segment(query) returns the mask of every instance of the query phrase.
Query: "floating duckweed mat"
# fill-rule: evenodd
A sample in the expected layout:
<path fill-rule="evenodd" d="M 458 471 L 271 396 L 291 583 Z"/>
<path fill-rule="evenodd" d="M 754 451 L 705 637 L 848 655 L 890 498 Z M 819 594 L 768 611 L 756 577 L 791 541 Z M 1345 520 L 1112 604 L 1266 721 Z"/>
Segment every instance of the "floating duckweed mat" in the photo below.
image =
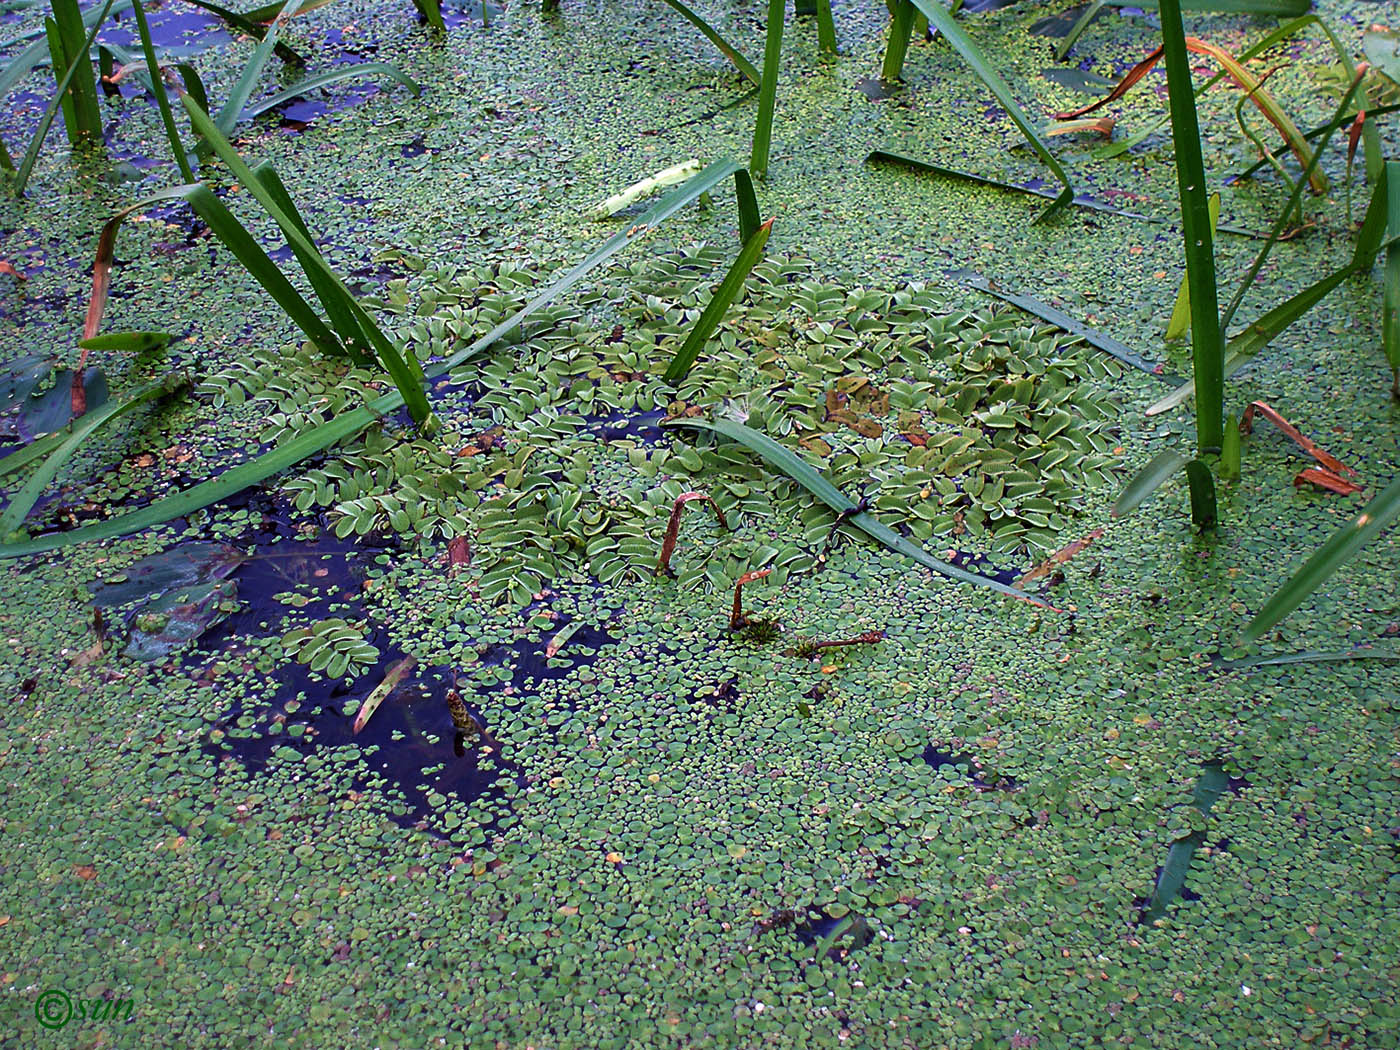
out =
<path fill-rule="evenodd" d="M 1285 441 L 1248 442 L 1239 479 L 1220 485 L 1216 536 L 1195 536 L 1179 481 L 1128 520 L 1108 516 L 1125 477 L 1189 436 L 1189 411 L 1143 416 L 1163 385 L 1059 327 L 948 276 L 966 268 L 1184 376 L 1190 361 L 1161 338 L 1182 273 L 1169 140 L 1157 132 L 1111 162 L 1068 136 L 1050 140 L 1080 191 L 1155 224 L 1078 208 L 1033 228 L 1042 201 L 860 161 L 883 144 L 1020 187 L 1048 173 L 945 40 L 911 41 L 902 83 L 864 94 L 886 48 L 884 4 L 837 7 L 838 56 L 820 54 L 820 24 L 804 15 L 787 24 L 760 218 L 775 217 L 766 258 L 679 388 L 658 382 L 735 257 L 738 224 L 726 200 L 682 213 L 468 367 L 437 378 L 429 393 L 442 430 L 423 436 L 398 415 L 224 502 L 134 535 L 0 564 L 0 776 L 4 782 L 0 989 L 14 1045 L 589 1048 L 1393 1046 L 1400 1042 L 1396 716 L 1400 549 L 1388 531 L 1251 647 L 1238 634 L 1283 581 L 1394 477 L 1398 465 L 1375 273 L 1344 282 L 1226 388 L 1233 407 L 1264 399 L 1358 471 L 1359 496 L 1294 488 L 1298 465 Z M 392 62 L 425 93 L 329 84 L 300 106 L 240 122 L 241 148 L 276 165 L 328 259 L 389 333 L 426 365 L 460 350 L 642 210 L 590 222 L 586 209 L 668 165 L 748 153 L 758 102 L 725 56 L 666 5 L 618 0 L 598 9 L 446 5 L 442 36 L 419 27 L 412 4 L 305 4 L 280 35 L 317 72 L 340 60 Z M 71 530 L 189 487 L 385 392 L 384 377 L 320 357 L 186 213 L 156 210 L 123 231 L 106 318 L 112 331 L 171 333 L 143 354 L 91 351 L 89 407 L 183 371 L 195 390 L 116 421 L 73 452 L 32 512 L 41 528 Z M 0 326 L 38 403 L 14 421 L 13 446 L 67 404 L 97 233 L 111 214 L 174 179 L 159 115 L 129 79 L 105 107 L 111 164 L 72 168 L 58 132 L 39 155 L 24 202 L 0 210 Z M 1028 27 L 1062 9 L 1024 3 L 955 16 L 1034 122 L 1090 99 L 1063 83 L 1115 82 L 1155 45 L 1152 19 L 1114 8 L 1089 23 L 1064 63 Z M 874 543 L 742 448 L 667 422 L 730 418 L 762 431 L 932 556 L 1027 587 L 1055 611 L 951 582 Z M 1308 229 L 1276 247 L 1241 316 L 1255 316 L 1344 264 L 1351 253 L 1344 146 L 1323 158 L 1333 194 L 1303 202 Z M 1238 94 L 1219 84 L 1200 100 L 1207 178 L 1242 228 L 1268 229 L 1289 193 L 1271 170 L 1232 184 L 1259 156 L 1233 123 Z M 1310 28 L 1270 57 L 1269 90 L 1306 130 L 1336 110 L 1337 54 Z M 179 41 L 219 107 L 255 49 L 176 1 L 148 13 L 159 49 L 164 18 L 199 20 Z M 0 134 L 22 144 L 47 103 L 50 71 L 19 81 Z M 761 11 L 691 5 L 742 54 L 762 54 Z M 681 522 L 670 578 L 653 573 L 675 494 L 710 493 L 734 530 L 692 507 Z M 1239 55 L 1269 31 L 1252 17 L 1199 14 L 1188 29 Z M 1198 836 L 1183 886 L 1154 921 L 1141 921 L 1174 845 Z M 1379 7 L 1323 0 L 1317 10 L 1351 47 Z M 1249 771 L 1203 818 L 1191 801 L 1203 768 Z M 1119 142 L 1157 120 L 1162 102 L 1142 89 L 1116 111 Z M 288 252 L 214 167 L 214 189 L 280 261 Z M 1225 237 L 1216 262 L 1232 287 L 1255 253 Z M 151 570 L 193 552 L 204 569 L 161 588 Z M 39 1024 L 50 991 L 75 1004 L 62 1031 Z M 742 589 L 741 629 L 730 629 L 735 581 L 769 568 Z M 1376 119 L 1385 157 L 1400 156 L 1396 129 Z M 16 36 L 38 25 L 41 7 L 14 12 Z M 1371 196 L 1358 161 L 1349 186 L 1358 206 Z M 94 1010 L 127 999 L 128 1021 Z"/>

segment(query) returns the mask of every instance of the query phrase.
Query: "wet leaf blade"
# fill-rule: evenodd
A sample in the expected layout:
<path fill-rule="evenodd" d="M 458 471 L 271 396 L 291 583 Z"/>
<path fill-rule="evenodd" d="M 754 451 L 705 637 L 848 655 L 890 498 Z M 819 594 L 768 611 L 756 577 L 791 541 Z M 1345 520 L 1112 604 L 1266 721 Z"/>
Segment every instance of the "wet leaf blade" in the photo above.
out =
<path fill-rule="evenodd" d="M 766 435 L 735 421 L 719 420 L 675 419 L 664 424 L 709 430 L 740 443 L 758 455 L 771 467 L 797 483 L 838 514 L 855 511 L 856 505 L 802 458 Z M 856 512 L 846 520 L 881 544 L 940 574 L 959 581 L 988 588 L 1041 606 L 1045 604 L 1020 590 L 938 560 L 865 512 Z"/>
<path fill-rule="evenodd" d="M 755 176 L 763 176 L 767 171 L 771 141 L 772 125 L 780 66 L 785 0 L 769 0 L 767 21 L 763 72 L 760 79 L 758 113 L 756 118 L 749 169 Z"/>
<path fill-rule="evenodd" d="M 1396 478 L 1362 510 L 1354 520 L 1323 543 L 1294 575 L 1270 597 L 1244 630 L 1245 641 L 1254 641 L 1293 612 L 1309 596 L 1360 552 L 1375 537 L 1400 515 L 1400 478 Z"/>
<path fill-rule="evenodd" d="M 761 77 L 757 68 L 705 20 L 680 0 L 663 0 L 699 30 L 735 67 L 739 72 L 756 86 L 761 85 Z"/>
<path fill-rule="evenodd" d="M 698 357 L 706 342 L 741 292 L 750 273 L 762 254 L 770 235 L 773 219 L 768 219 L 745 243 L 725 277 L 689 333 L 664 374 L 663 381 L 673 386 L 683 380 Z"/>
<path fill-rule="evenodd" d="M 100 408 L 83 416 L 53 449 L 22 488 L 16 493 L 0 518 L 0 538 L 6 537 L 20 527 L 47 485 L 90 436 L 100 428 L 151 400 L 170 393 L 186 384 L 183 377 L 168 377 L 139 387 L 125 402 L 109 401 Z"/>
<path fill-rule="evenodd" d="M 1219 447 L 1223 438 L 1225 350 L 1218 305 L 1216 272 L 1203 160 L 1189 55 L 1178 0 L 1161 0 L 1160 8 L 1169 101 L 1190 300 L 1193 376 L 1196 388 L 1197 445 L 1203 450 Z"/>
<path fill-rule="evenodd" d="M 1122 517 L 1134 510 L 1176 473 L 1185 468 L 1188 458 L 1174 451 L 1167 450 L 1160 453 L 1132 478 L 1118 498 L 1110 512 L 1114 518 Z"/>
<path fill-rule="evenodd" d="M 1072 201 L 1075 194 L 1068 174 L 1017 103 L 1010 88 L 963 30 L 951 12 L 936 0 L 910 0 L 913 4 L 948 41 L 989 89 L 1035 151 L 1063 185 L 1063 190 L 1036 221 L 1043 222 L 1055 215 Z"/>
<path fill-rule="evenodd" d="M 303 97 L 312 91 L 342 82 L 367 78 L 386 77 L 407 88 L 416 97 L 421 96 L 422 88 L 418 83 L 393 64 L 381 62 L 366 62 L 327 71 L 311 76 L 286 89 L 244 108 L 242 116 L 252 119 L 295 99 Z"/>

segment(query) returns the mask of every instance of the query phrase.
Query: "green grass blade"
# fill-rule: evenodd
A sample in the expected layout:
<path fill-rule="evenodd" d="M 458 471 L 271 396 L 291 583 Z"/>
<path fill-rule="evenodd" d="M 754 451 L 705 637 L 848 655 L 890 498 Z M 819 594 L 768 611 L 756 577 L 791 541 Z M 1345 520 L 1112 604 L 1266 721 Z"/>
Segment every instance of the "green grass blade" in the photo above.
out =
<path fill-rule="evenodd" d="M 666 426 L 684 426 L 712 431 L 748 447 L 774 469 L 790 478 L 838 514 L 849 514 L 847 521 L 887 548 L 895 551 L 940 574 L 959 581 L 987 588 L 1042 606 L 1043 602 L 1020 590 L 935 559 L 920 547 L 908 541 L 866 512 L 856 512 L 856 505 L 801 457 L 764 434 L 735 421 L 725 420 L 708 421 L 682 418 L 667 422 Z"/>
<path fill-rule="evenodd" d="M 1160 9 L 1166 71 L 1189 289 L 1193 369 L 1196 392 L 1197 443 L 1202 451 L 1219 448 L 1223 436 L 1224 346 L 1218 303 L 1213 241 L 1191 70 L 1178 0 L 1161 0 Z"/>
<path fill-rule="evenodd" d="M 336 301 L 336 312 L 348 311 L 363 334 L 361 342 L 374 348 L 381 363 L 398 388 L 414 421 L 421 424 L 430 416 L 431 410 L 421 384 L 421 371 L 409 367 L 397 350 L 358 305 L 349 290 L 324 261 L 299 219 L 291 216 L 280 206 L 276 192 L 269 189 L 240 156 L 211 118 L 186 95 L 181 100 L 194 126 L 242 185 L 251 193 L 278 224 L 309 276 L 314 272 L 319 298 L 324 290 L 323 306 L 328 299 Z"/>
<path fill-rule="evenodd" d="M 414 6 L 423 17 L 429 28 L 437 32 L 445 32 L 446 26 L 441 13 L 441 0 L 413 0 Z M 485 0 L 483 0 L 483 17 L 485 10 Z"/>
<path fill-rule="evenodd" d="M 1392 395 L 1400 401 L 1400 162 L 1388 160 L 1383 171 L 1383 178 L 1387 186 L 1387 216 L 1386 235 L 1391 244 L 1387 249 L 1383 282 L 1382 337 L 1386 358 L 1392 369 L 1393 377 Z"/>
<path fill-rule="evenodd" d="M 761 86 L 761 77 L 758 69 L 707 22 L 680 0 L 663 0 L 694 26 L 738 69 L 740 73 L 757 86 Z"/>
<path fill-rule="evenodd" d="M 1187 276 L 1183 274 L 1174 306 L 1164 337 L 1169 341 L 1181 338 L 1190 330 L 1190 288 Z M 1220 194 L 1216 192 L 1211 194 L 1209 201 L 1209 213 L 1211 229 L 1213 236 L 1217 230 L 1221 201 Z"/>
<path fill-rule="evenodd" d="M 419 84 L 392 64 L 380 62 L 368 62 L 331 70 L 310 77 L 257 103 L 244 108 L 243 113 L 249 119 L 255 118 L 287 102 L 304 96 L 312 91 L 340 82 L 375 76 L 387 77 L 408 88 L 415 97 L 420 96 L 422 90 Z"/>
<path fill-rule="evenodd" d="M 916 11 L 910 0 L 899 0 L 893 11 L 887 44 L 882 65 L 881 78 L 885 83 L 892 83 L 900 78 L 911 38 Z"/>
<path fill-rule="evenodd" d="M 1361 87 L 1362 79 L 1356 76 L 1340 102 L 1329 125 L 1292 190 L 1288 201 L 1276 220 L 1266 241 L 1220 318 L 1220 328 L 1226 329 L 1288 223 L 1289 217 L 1299 206 L 1304 187 L 1309 181 L 1320 162 L 1321 157 L 1335 131 L 1339 128 L 1353 98 Z"/>
<path fill-rule="evenodd" d="M 838 44 L 831 5 L 831 0 L 816 0 L 816 12 L 819 47 L 822 51 L 830 55 L 836 55 L 838 50 Z"/>
<path fill-rule="evenodd" d="M 1015 100 L 1010 88 L 966 34 L 951 12 L 936 0 L 910 0 L 914 5 L 948 41 L 989 89 L 1035 151 L 1063 185 L 1063 190 L 1052 203 L 1037 219 L 1037 223 L 1050 219 L 1073 201 L 1075 194 L 1068 174 L 1046 144 Z"/>
<path fill-rule="evenodd" d="M 1192 517 L 1194 525 L 1201 530 L 1214 528 L 1217 524 L 1218 516 L 1214 482 L 1209 467 L 1199 459 L 1193 459 L 1184 464 L 1187 475 Z"/>
<path fill-rule="evenodd" d="M 226 136 L 232 133 L 272 53 L 279 34 L 282 21 L 291 18 L 306 0 L 288 0 L 275 17 L 248 62 L 225 103 L 213 120 L 215 126 Z"/>
<path fill-rule="evenodd" d="M 76 421 L 71 430 L 63 433 L 63 440 L 55 447 L 22 488 L 16 493 L 0 518 L 0 538 L 7 537 L 22 524 L 44 489 L 62 467 L 95 431 L 151 399 L 167 394 L 187 383 L 182 377 L 170 377 L 140 387 L 128 400 L 119 403 L 111 401 Z"/>
<path fill-rule="evenodd" d="M 987 278 L 970 270 L 960 269 L 947 274 L 964 284 L 1016 306 L 1024 311 L 1081 339 L 1091 346 L 1130 366 L 1169 382 L 1180 382 L 1176 378 L 1165 373 L 1161 365 L 1147 360 L 1127 346 L 1107 335 L 1032 297 L 1004 290 Z"/>
<path fill-rule="evenodd" d="M 1244 641 L 1254 641 L 1285 618 L 1330 577 L 1355 556 L 1361 549 L 1400 515 L 1400 477 L 1367 504 L 1354 520 L 1323 543 L 1289 581 L 1269 598 L 1244 631 Z"/>
<path fill-rule="evenodd" d="M 217 16 L 239 32 L 259 41 L 264 39 L 268 31 L 268 26 L 251 20 L 245 16 L 207 0 L 187 0 L 191 3 Z M 297 66 L 305 66 L 305 60 L 300 54 L 279 39 L 274 44 L 274 52 L 284 63 Z"/>
<path fill-rule="evenodd" d="M 23 467 L 35 459 L 47 455 L 67 438 L 68 432 L 66 428 L 45 435 L 0 459 L 0 477 L 5 476 Z"/>
<path fill-rule="evenodd" d="M 1195 852 L 1206 840 L 1206 832 L 1198 830 L 1172 844 L 1165 864 L 1159 876 L 1153 893 L 1143 913 L 1143 920 L 1152 923 L 1164 917 L 1168 907 L 1184 886 L 1185 878 Z M 1194 791 L 1191 804 L 1204 816 L 1208 814 L 1214 804 L 1228 787 L 1228 779 L 1220 762 L 1209 762 L 1204 765 Z"/>
<path fill-rule="evenodd" d="M 243 13 L 245 19 L 258 23 L 272 23 L 279 15 L 284 13 L 285 0 L 274 0 L 272 2 Z M 296 13 L 305 14 L 329 5 L 335 0 L 307 0 L 296 8 Z M 287 17 L 291 17 L 291 13 L 286 13 Z"/>
<path fill-rule="evenodd" d="M 23 196 L 27 182 L 37 161 L 39 152 L 51 126 L 53 120 L 80 65 L 86 63 L 91 73 L 90 50 L 103 21 L 112 7 L 114 0 L 106 0 L 99 17 L 95 19 L 84 46 L 69 64 L 65 73 L 57 82 L 55 94 L 40 119 L 29 147 L 16 174 L 14 192 L 17 197 Z"/>
<path fill-rule="evenodd" d="M 1186 466 L 1188 458 L 1168 449 L 1160 453 L 1132 478 L 1113 506 L 1111 514 L 1115 518 L 1122 517 L 1136 509 L 1153 493 L 1175 474 Z"/>
<path fill-rule="evenodd" d="M 130 215 L 166 200 L 183 200 L 192 207 L 221 243 L 225 245 L 314 345 L 326 353 L 335 354 L 345 352 L 340 343 L 316 312 L 290 283 L 258 243 L 210 190 L 201 183 L 159 191 L 118 212 L 104 227 L 99 243 L 99 266 L 104 257 L 110 262 L 115 236 L 122 222 Z M 94 326 L 100 320 L 100 308 Z"/>
<path fill-rule="evenodd" d="M 318 266 L 302 244 L 289 242 L 292 250 L 343 345 L 344 351 L 359 364 L 371 361 L 372 351 L 358 322 L 334 283 L 326 278 L 324 267 Z M 260 162 L 251 168 L 262 187 L 297 227 L 304 241 L 314 243 L 313 237 L 276 171 L 268 162 Z"/>
<path fill-rule="evenodd" d="M 1181 0 L 1180 9 L 1186 12 L 1216 14 L 1247 14 L 1280 17 L 1291 17 L 1304 14 L 1309 10 L 1312 0 Z M 1136 0 L 1106 0 L 1107 4 L 1114 7 L 1138 7 L 1144 10 L 1155 10 L 1160 8 L 1159 0 L 1144 0 L 1140 3 Z"/>
<path fill-rule="evenodd" d="M 77 345 L 82 349 L 96 351 L 112 351 L 132 353 L 144 353 L 167 346 L 172 337 L 171 333 L 155 331 L 126 331 L 105 334 L 79 340 Z"/>
<path fill-rule="evenodd" d="M 1107 0 L 1093 0 L 1086 7 L 1055 51 L 1056 62 L 1063 62 L 1074 44 L 1106 5 Z"/>
<path fill-rule="evenodd" d="M 67 44 L 58 23 L 53 18 L 46 18 L 44 23 L 52 67 L 56 70 L 65 69 L 69 64 Z M 76 113 L 71 92 L 65 92 L 60 99 L 59 105 L 70 146 L 79 146 L 83 141 L 79 131 Z"/>
<path fill-rule="evenodd" d="M 1338 651 L 1328 651 L 1310 650 L 1287 654 L 1235 659 L 1212 659 L 1213 666 L 1226 670 L 1246 670 L 1260 667 L 1283 666 L 1307 663 L 1327 663 L 1374 659 L 1390 662 L 1400 660 L 1400 644 L 1380 642 L 1367 644 L 1350 650 Z"/>
<path fill-rule="evenodd" d="M 81 543 L 104 540 L 136 532 L 200 510 L 264 480 L 350 438 L 404 404 L 402 396 L 396 390 L 358 408 L 341 413 L 328 422 L 277 447 L 251 461 L 229 469 L 186 490 L 165 497 L 142 508 L 66 532 L 12 544 L 0 544 L 0 558 L 25 556 Z M 436 379 L 489 350 L 500 338 L 521 325 L 531 315 L 581 282 L 588 274 L 641 237 L 643 231 L 657 226 L 743 168 L 731 160 L 718 161 L 652 205 L 632 231 L 619 232 L 471 345 L 426 370 L 426 379 Z M 184 187 L 170 193 L 205 187 Z"/>
<path fill-rule="evenodd" d="M 195 178 L 176 126 L 165 85 L 150 33 L 143 3 L 138 0 L 132 7 L 150 79 L 150 84 L 169 143 L 184 184 L 194 183 Z"/>
<path fill-rule="evenodd" d="M 762 255 L 770 234 L 773 219 L 768 219 L 744 243 L 735 261 L 694 325 L 663 376 L 663 382 L 674 385 L 684 379 L 707 341 L 741 291 L 753 267 Z"/>
<path fill-rule="evenodd" d="M 91 41 L 84 43 L 84 21 L 76 0 L 50 0 L 53 19 L 62 42 L 63 62 L 71 62 L 82 56 L 67 90 L 74 122 L 73 127 L 75 134 L 69 136 L 75 146 L 85 141 L 101 145 L 103 131 L 98 102 L 98 91 L 90 57 Z M 63 67 L 56 60 L 55 70 Z"/>
<path fill-rule="evenodd" d="M 750 171 L 753 176 L 761 177 L 766 174 L 770 152 L 772 125 L 780 67 L 781 47 L 785 9 L 785 0 L 769 0 L 763 70 L 760 83 L 758 111 L 753 138 L 750 165 Z"/>
<path fill-rule="evenodd" d="M 966 181 L 1006 191 L 1053 201 L 1060 196 L 1053 191 L 1026 187 L 917 158 L 888 149 L 879 149 L 871 152 L 866 159 L 868 163 L 884 163 L 903 166 L 957 180 Z M 1086 196 L 1079 196 L 1070 201 L 1071 206 L 1158 225 L 1172 225 L 1175 220 L 1124 210 L 1095 200 Z M 1258 240 L 1266 239 L 1266 234 L 1230 225 L 1220 225 L 1217 231 Z"/>
<path fill-rule="evenodd" d="M 758 229 L 761 221 L 757 202 L 751 177 L 746 169 L 740 169 L 734 174 L 741 242 L 746 244 Z"/>

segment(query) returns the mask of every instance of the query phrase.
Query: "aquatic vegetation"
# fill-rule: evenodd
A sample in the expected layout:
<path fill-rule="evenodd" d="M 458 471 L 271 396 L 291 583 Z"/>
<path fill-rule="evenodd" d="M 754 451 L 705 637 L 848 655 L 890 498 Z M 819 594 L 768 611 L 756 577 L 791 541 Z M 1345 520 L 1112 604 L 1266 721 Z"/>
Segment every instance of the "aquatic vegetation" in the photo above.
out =
<path fill-rule="evenodd" d="M 1002 106 L 1040 158 L 1062 184 L 1063 189 L 1037 218 L 1037 223 L 1049 220 L 1072 202 L 1075 194 L 1069 175 L 1041 137 L 1028 117 L 1017 103 L 1009 86 L 1001 76 L 987 61 L 971 39 L 963 30 L 951 12 L 935 0 L 897 0 L 885 64 L 882 75 L 887 81 L 899 77 L 915 9 L 950 43 Z"/>
<path fill-rule="evenodd" d="M 369 666 L 377 662 L 379 649 L 368 642 L 362 628 L 339 617 L 331 617 L 289 632 L 282 637 L 281 646 L 288 655 L 315 672 L 320 672 L 331 678 L 359 675 Z M 373 711 L 373 707 L 363 716 L 366 720 Z"/>

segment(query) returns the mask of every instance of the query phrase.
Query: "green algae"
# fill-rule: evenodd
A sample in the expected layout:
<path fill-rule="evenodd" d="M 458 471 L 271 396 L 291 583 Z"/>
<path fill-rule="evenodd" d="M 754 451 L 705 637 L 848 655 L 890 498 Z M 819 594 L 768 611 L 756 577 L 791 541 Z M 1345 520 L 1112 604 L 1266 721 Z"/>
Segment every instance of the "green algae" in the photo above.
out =
<path fill-rule="evenodd" d="M 261 504 L 221 508 L 92 550 L 5 566 L 0 766 L 7 790 L 1 983 L 23 1045 L 72 1045 L 33 1023 L 33 1000 L 48 984 L 136 999 L 136 1015 L 107 1041 L 427 1046 L 1086 1045 L 1395 1042 L 1396 670 L 1384 660 L 1228 669 L 1212 659 L 1298 560 L 1356 512 L 1357 502 L 1292 489 L 1289 452 L 1262 444 L 1220 497 L 1225 526 L 1212 544 L 1192 538 L 1184 501 L 1114 524 L 1047 586 L 1058 616 L 949 586 L 894 555 L 842 537 L 818 560 L 833 520 L 752 463 L 621 424 L 671 407 L 648 380 L 732 253 L 732 217 L 717 211 L 677 219 L 650 263 L 612 273 L 494 356 L 478 380 L 435 392 L 444 435 L 425 443 L 395 422 L 277 485 L 301 506 L 289 518 L 305 536 L 361 519 L 338 504 L 425 492 L 406 531 L 378 504 L 363 555 L 372 586 L 321 600 L 302 582 L 186 666 L 96 659 L 84 585 L 185 539 L 261 546 L 269 523 Z M 879 65 L 879 4 L 838 16 L 849 57 L 818 66 L 799 19 L 785 67 L 763 210 L 775 216 L 771 260 L 694 372 L 727 388 L 713 403 L 762 389 L 784 410 L 749 401 L 750 420 L 806 411 L 821 425 L 829 386 L 885 432 L 867 439 L 838 416 L 822 439 L 846 485 L 873 440 L 888 476 L 870 494 L 906 514 L 911 467 L 899 456 L 897 384 L 967 384 L 980 351 L 1061 373 L 1076 403 L 1100 408 L 1108 463 L 1068 477 L 1068 511 L 1041 538 L 1052 549 L 1104 523 L 1117 478 L 1180 437 L 1181 420 L 1141 417 L 1161 387 L 938 275 L 952 265 L 999 277 L 1145 353 L 1153 351 L 1181 270 L 1170 239 L 1110 215 L 1031 232 L 1031 207 L 861 164 L 884 141 L 957 139 L 966 166 L 1015 179 L 1035 174 L 1011 130 L 931 85 L 961 75 L 945 46 L 912 46 L 904 98 L 873 105 L 850 86 Z M 416 352 L 441 354 L 595 239 L 578 208 L 677 156 L 733 154 L 751 130 L 751 103 L 681 128 L 744 89 L 685 25 L 666 38 L 669 61 L 630 75 L 656 11 L 623 4 L 612 28 L 565 6 L 552 24 L 526 9 L 427 45 L 410 12 L 345 4 L 292 21 L 287 39 L 314 52 L 316 25 L 373 25 L 382 53 L 430 86 L 422 104 L 379 98 L 293 136 L 261 123 L 258 143 L 333 242 L 327 261 L 400 310 L 383 313 Z M 113 324 L 177 332 L 169 357 L 204 378 L 197 399 L 77 454 L 48 520 L 61 525 L 208 475 L 372 390 L 374 378 L 299 350 L 291 327 L 272 317 L 251 347 L 244 326 L 262 303 L 252 282 L 175 218 L 142 222 L 114 282 Z M 404 788 L 355 749 L 294 746 L 286 703 L 343 705 L 309 678 L 299 701 L 277 695 L 285 633 L 331 616 L 352 619 L 430 667 L 452 666 L 518 771 L 473 800 L 443 792 L 418 829 Z M 1373 281 L 1346 284 L 1238 381 L 1240 395 L 1281 402 L 1376 486 L 1396 468 Z M 2 254 L 27 271 L 24 330 L 80 331 L 89 243 L 112 207 L 145 191 L 75 178 L 58 152 L 36 168 L 36 186 L 67 189 L 72 208 L 27 212 Z M 1375 545 L 1266 639 L 1269 651 L 1347 649 L 1395 633 L 1394 538 Z M 608 524 L 596 558 L 554 538 L 590 534 L 548 503 L 573 487 L 550 477 L 529 544 L 502 533 L 523 496 L 499 475 L 480 491 L 505 504 L 464 568 L 440 560 L 449 539 L 482 520 L 445 478 L 535 468 L 584 471 L 585 512 Z M 1157 928 L 1134 925 L 1204 764 L 1225 755 L 1250 784 L 1216 803 L 1183 900 Z M 556 678 L 520 678 L 482 649 L 554 638 L 554 615 L 601 625 L 617 640 Z M 1250 298 L 1263 308 L 1346 259 L 1339 194 L 1316 205 L 1321 224 Z M 732 538 L 699 516 L 682 530 L 675 583 L 651 576 L 672 481 L 708 486 L 743 523 Z M 911 297 L 902 319 L 923 341 L 909 362 L 833 336 L 864 295 Z M 1013 9 L 965 17 L 1013 86 L 1033 94 L 1047 56 L 1012 30 L 1047 12 Z M 798 554 L 745 599 L 778 633 L 762 642 L 729 634 L 726 582 L 791 542 Z M 1093 174 L 1169 216 L 1170 170 L 1150 155 Z M 1112 14 L 1081 40 L 1102 72 L 1140 56 L 1150 33 Z M 862 918 L 867 943 L 837 934 L 835 960 L 783 924 L 814 909 Z M 1266 227 L 1285 193 L 1267 182 L 1224 190 L 1224 217 Z M 929 744 L 974 757 L 1017 787 L 996 792 L 919 757 Z M 430 764 L 453 761 L 446 709 L 405 740 Z M 1212 171 L 1248 158 L 1221 109 L 1205 124 Z M 887 639 L 808 660 L 783 655 L 800 638 L 843 638 L 868 629 Z M 222 734 L 268 740 L 260 770 L 201 746 Z M 492 569 L 523 577 L 528 601 L 482 600 L 482 581 Z M 103 358 L 118 395 L 155 365 Z M 140 103 L 122 114 L 141 141 L 160 141 L 155 113 Z M 871 377 L 891 401 L 889 413 L 838 382 Z M 1256 32 L 1242 18 L 1208 21 L 1221 43 Z M 1279 73 L 1280 97 L 1308 97 L 1306 70 Z M 1037 547 L 1010 537 L 1000 556 L 1024 564 Z M 487 433 L 539 448 L 520 464 Z M 1222 265 L 1242 272 L 1253 253 L 1224 246 Z M 734 45 L 755 54 L 761 31 L 739 26 Z M 334 182 L 312 158 L 335 149 Z"/>

